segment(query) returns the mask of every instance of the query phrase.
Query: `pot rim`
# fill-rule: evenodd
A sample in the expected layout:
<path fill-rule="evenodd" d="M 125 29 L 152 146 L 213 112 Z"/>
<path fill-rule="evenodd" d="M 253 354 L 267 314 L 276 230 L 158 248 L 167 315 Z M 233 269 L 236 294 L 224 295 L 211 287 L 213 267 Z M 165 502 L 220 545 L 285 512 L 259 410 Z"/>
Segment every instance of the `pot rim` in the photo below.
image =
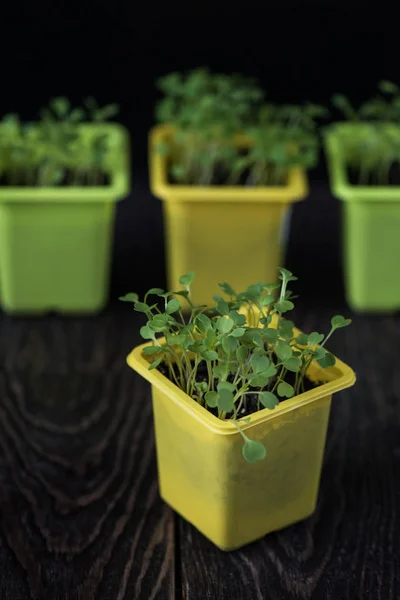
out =
<path fill-rule="evenodd" d="M 271 410 L 266 408 L 250 415 L 250 423 L 245 423 L 242 419 L 238 419 L 243 430 L 247 430 L 257 425 L 274 419 L 284 414 L 312 403 L 322 398 L 354 385 L 356 378 L 354 371 L 347 365 L 336 357 L 336 363 L 333 367 L 325 368 L 320 367 L 316 361 L 312 362 L 309 372 L 310 379 L 325 382 L 317 387 L 286 400 L 280 402 L 278 406 Z M 230 420 L 224 421 L 215 416 L 198 403 L 160 372 L 156 369 L 149 370 L 149 361 L 142 353 L 143 348 L 152 344 L 151 340 L 135 347 L 126 358 L 127 362 L 130 367 L 142 376 L 156 388 L 168 396 L 170 400 L 179 405 L 185 410 L 190 413 L 209 429 L 220 434 L 230 435 L 239 433 L 237 428 Z M 295 336 L 300 335 L 301 331 L 295 328 Z M 159 338 L 159 342 L 163 343 L 166 338 Z"/>

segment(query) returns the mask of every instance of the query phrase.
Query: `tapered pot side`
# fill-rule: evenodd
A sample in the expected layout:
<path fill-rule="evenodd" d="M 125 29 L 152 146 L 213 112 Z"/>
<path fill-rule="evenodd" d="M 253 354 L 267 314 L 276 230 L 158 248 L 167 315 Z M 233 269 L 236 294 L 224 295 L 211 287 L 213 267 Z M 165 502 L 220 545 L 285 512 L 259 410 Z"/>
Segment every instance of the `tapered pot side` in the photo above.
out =
<path fill-rule="evenodd" d="M 107 301 L 116 202 L 128 194 L 130 182 L 129 138 L 125 129 L 115 124 L 82 125 L 83 136 L 87 132 L 107 133 L 112 143 L 113 150 L 108 167 L 110 184 L 99 187 L 0 187 L 0 302 L 3 309 L 13 313 L 41 313 L 49 311 L 68 312 L 92 312 L 100 310 Z"/>
<path fill-rule="evenodd" d="M 307 375 L 320 385 L 289 400 L 282 401 L 274 410 L 264 409 L 252 415 L 249 423 L 240 420 L 242 429 L 252 439 L 262 442 L 267 450 L 266 458 L 249 465 L 242 456 L 243 439 L 232 422 L 220 420 L 187 395 L 157 370 L 148 370 L 149 363 L 141 351 L 148 343 L 135 348 L 127 358 L 128 365 L 151 383 L 154 415 L 160 494 L 168 504 L 222 550 L 231 550 L 245 545 L 267 534 L 305 518 L 313 513 L 316 503 L 332 395 L 340 390 L 355 384 L 355 373 L 338 358 L 334 367 L 323 369 L 314 361 Z"/>
<path fill-rule="evenodd" d="M 392 312 L 400 309 L 400 279 L 397 275 L 400 252 L 400 186 L 365 186 L 353 185 L 349 182 L 346 165 L 339 135 L 334 131 L 330 131 L 325 138 L 331 188 L 336 197 L 343 201 L 342 212 L 342 247 L 347 301 L 353 310 L 363 312 Z"/>
<path fill-rule="evenodd" d="M 153 194 L 163 201 L 168 283 L 170 289 L 176 289 L 181 273 L 193 271 L 197 274 L 192 293 L 195 303 L 210 305 L 217 283 L 229 280 L 235 289 L 244 289 L 253 281 L 275 281 L 277 277 L 277 267 L 281 264 L 291 205 L 303 199 L 308 193 L 307 179 L 304 169 L 296 168 L 290 171 L 287 185 L 278 187 L 222 186 L 192 186 L 171 184 L 168 179 L 168 157 L 158 152 L 158 147 L 170 139 L 174 129 L 165 125 L 159 125 L 151 131 L 149 142 L 150 181 Z"/>

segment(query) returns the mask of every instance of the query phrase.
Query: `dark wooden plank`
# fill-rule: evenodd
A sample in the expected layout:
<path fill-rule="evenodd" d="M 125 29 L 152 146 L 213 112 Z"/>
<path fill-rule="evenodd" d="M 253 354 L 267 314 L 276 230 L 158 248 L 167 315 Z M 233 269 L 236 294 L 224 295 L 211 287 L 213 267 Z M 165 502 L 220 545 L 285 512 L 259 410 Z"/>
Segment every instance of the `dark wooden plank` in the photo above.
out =
<path fill-rule="evenodd" d="M 354 367 L 358 376 L 357 386 L 336 396 L 333 403 L 317 512 L 306 521 L 268 536 L 263 540 L 235 552 L 225 553 L 219 551 L 186 522 L 179 520 L 182 559 L 181 596 L 186 600 L 228 600 L 237 599 L 270 600 L 395 600 L 400 597 L 400 437 L 400 379 L 398 367 L 398 349 L 400 345 L 400 319 L 393 317 L 368 317 L 356 316 L 352 327 L 337 334 L 329 345 L 331 350 Z M 296 323 L 307 331 L 323 331 L 332 313 L 324 310 L 317 313 L 297 311 Z"/>
<path fill-rule="evenodd" d="M 125 361 L 126 354 L 137 341 L 138 324 L 128 310 L 111 310 L 96 318 L 60 318 L 28 319 L 1 317 L 0 324 L 0 600 L 132 600 L 172 600 L 174 596 L 174 521 L 172 513 L 158 497 L 150 392 L 147 384 L 129 369 Z"/>

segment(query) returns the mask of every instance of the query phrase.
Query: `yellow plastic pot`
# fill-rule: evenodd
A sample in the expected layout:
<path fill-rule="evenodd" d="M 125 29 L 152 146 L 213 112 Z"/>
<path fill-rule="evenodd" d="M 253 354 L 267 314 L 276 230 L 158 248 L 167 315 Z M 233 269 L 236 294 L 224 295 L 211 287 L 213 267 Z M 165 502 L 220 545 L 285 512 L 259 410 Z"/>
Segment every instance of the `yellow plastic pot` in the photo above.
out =
<path fill-rule="evenodd" d="M 222 550 L 231 550 L 249 543 L 272 531 L 282 528 L 307 517 L 313 513 L 316 503 L 332 394 L 355 383 L 355 373 L 338 359 L 334 367 L 323 369 L 316 363 L 310 367 L 310 378 L 323 383 L 319 387 L 282 402 L 273 410 L 264 409 L 251 416 L 250 424 L 242 423 L 243 429 L 251 439 L 263 442 L 267 450 L 266 458 L 253 464 L 247 463 L 242 456 L 243 439 L 232 422 L 219 420 L 156 370 L 148 370 L 148 361 L 142 354 L 143 344 L 132 351 L 127 359 L 128 365 L 151 383 L 154 413 L 160 494 L 167 503 Z"/>
<path fill-rule="evenodd" d="M 150 136 L 150 181 L 153 194 L 163 200 L 167 261 L 168 289 L 179 289 L 179 276 L 192 270 L 197 274 L 192 289 L 192 298 L 196 304 L 210 304 L 219 282 L 227 281 L 240 292 L 256 281 L 276 281 L 277 267 L 282 264 L 284 245 L 283 234 L 291 204 L 304 198 L 308 192 L 307 178 L 304 170 L 297 168 L 290 171 L 288 185 L 279 187 L 209 186 L 190 186 L 169 184 L 167 170 L 168 158 L 157 151 L 157 147 L 170 139 L 173 129 L 165 125 L 154 127 Z"/>

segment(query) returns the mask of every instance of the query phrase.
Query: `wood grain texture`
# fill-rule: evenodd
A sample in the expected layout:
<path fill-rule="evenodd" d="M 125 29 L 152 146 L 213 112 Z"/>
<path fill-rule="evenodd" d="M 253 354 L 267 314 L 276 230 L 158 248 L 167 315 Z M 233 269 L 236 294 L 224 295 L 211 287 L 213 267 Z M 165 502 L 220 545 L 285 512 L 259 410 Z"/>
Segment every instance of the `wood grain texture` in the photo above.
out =
<path fill-rule="evenodd" d="M 315 515 L 305 521 L 269 536 L 245 548 L 229 554 L 218 551 L 191 526 L 181 519 L 179 524 L 182 567 L 179 598 L 187 600 L 230 600 L 234 599 L 269 600 L 397 600 L 400 596 L 400 425 L 400 374 L 397 366 L 400 343 L 400 319 L 392 317 L 356 317 L 351 328 L 338 332 L 329 345 L 331 350 L 354 368 L 358 377 L 356 386 L 337 395 L 333 403 L 318 505 Z M 327 310 L 311 313 L 301 311 L 297 312 L 296 324 L 306 331 L 325 331 L 332 312 Z"/>
<path fill-rule="evenodd" d="M 334 397 L 318 506 L 313 517 L 234 553 L 222 553 L 160 501 L 158 494 L 149 386 L 126 367 L 125 355 L 138 342 L 136 317 L 128 310 L 111 309 L 101 316 L 90 318 L 47 317 L 43 319 L 0 318 L 0 600 L 394 600 L 400 599 L 400 376 L 396 366 L 400 336 L 400 318 L 355 316 L 353 326 L 334 337 L 329 348 L 354 367 L 359 378 L 355 387 Z M 298 309 L 295 322 L 306 331 L 325 330 L 331 314 L 342 311 L 333 307 L 315 312 Z"/>
<path fill-rule="evenodd" d="M 138 324 L 128 311 L 110 311 L 96 318 L 68 318 L 20 319 L 1 316 L 0 324 L 0 600 L 125 600 L 135 598 L 146 600 L 169 600 L 174 598 L 174 516 L 158 497 L 151 404 L 148 385 L 127 367 L 124 357 L 136 342 Z"/>

